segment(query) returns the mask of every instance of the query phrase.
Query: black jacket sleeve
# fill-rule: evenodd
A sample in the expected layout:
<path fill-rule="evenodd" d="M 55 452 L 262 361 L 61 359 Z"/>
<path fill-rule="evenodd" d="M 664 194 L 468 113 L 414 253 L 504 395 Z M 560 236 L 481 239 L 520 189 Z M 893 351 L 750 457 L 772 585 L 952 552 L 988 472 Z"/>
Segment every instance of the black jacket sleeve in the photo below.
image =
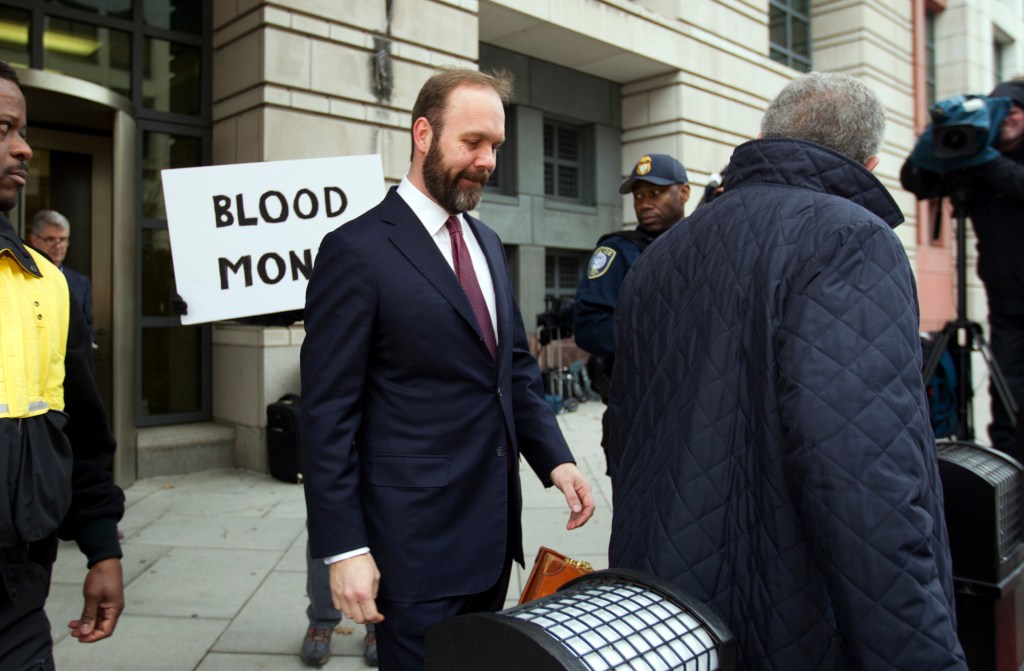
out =
<path fill-rule="evenodd" d="M 1015 200 L 1024 201 L 1024 165 L 1006 156 L 1002 156 L 969 171 L 972 179 L 973 187 L 977 193 L 992 193 L 997 192 Z"/>
<path fill-rule="evenodd" d="M 912 193 L 920 200 L 939 197 L 943 195 L 943 188 L 944 184 L 942 176 L 937 173 L 919 167 L 908 158 L 901 167 L 900 180 L 903 188 Z"/>
<path fill-rule="evenodd" d="M 57 532 L 61 539 L 75 540 L 88 559 L 89 567 L 104 559 L 122 556 L 117 534 L 117 523 L 124 513 L 124 494 L 115 484 L 109 469 L 116 444 L 93 378 L 91 341 L 82 311 L 72 293 L 70 297 L 70 312 L 64 383 L 65 410 L 69 418 L 65 430 L 73 449 L 72 500 L 70 508 Z"/>

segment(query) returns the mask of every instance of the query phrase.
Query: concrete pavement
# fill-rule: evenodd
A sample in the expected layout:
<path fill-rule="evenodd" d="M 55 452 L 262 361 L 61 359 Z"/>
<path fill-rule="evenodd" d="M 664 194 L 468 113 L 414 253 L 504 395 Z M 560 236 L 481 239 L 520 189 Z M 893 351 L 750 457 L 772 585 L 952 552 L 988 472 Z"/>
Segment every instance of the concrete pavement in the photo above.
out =
<path fill-rule="evenodd" d="M 127 510 L 122 522 L 126 595 L 126 608 L 113 638 L 92 645 L 81 644 L 67 634 L 66 623 L 81 614 L 84 558 L 73 544 L 62 543 L 47 608 L 53 631 L 57 669 L 80 671 L 283 671 L 307 668 L 297 655 L 307 626 L 305 584 L 305 510 L 301 486 L 283 483 L 262 474 L 232 469 L 140 480 L 126 490 Z M 602 403 L 582 403 L 576 412 L 559 415 L 558 420 L 580 466 L 594 489 L 597 511 L 586 527 L 571 533 L 564 530 L 569 512 L 559 491 L 543 489 L 526 464 L 522 464 L 524 548 L 528 559 L 525 571 L 515 564 L 507 604 L 517 601 L 539 545 L 545 545 L 600 568 L 607 567 L 607 547 L 611 521 L 611 490 L 600 445 Z M 366 669 L 362 659 L 363 627 L 344 620 L 333 639 L 328 671 Z"/>

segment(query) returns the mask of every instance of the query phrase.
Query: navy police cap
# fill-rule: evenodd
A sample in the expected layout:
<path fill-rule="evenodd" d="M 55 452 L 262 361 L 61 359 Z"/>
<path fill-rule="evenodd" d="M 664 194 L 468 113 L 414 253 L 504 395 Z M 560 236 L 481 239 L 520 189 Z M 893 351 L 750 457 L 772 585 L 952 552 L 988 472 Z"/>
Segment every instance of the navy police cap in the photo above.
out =
<path fill-rule="evenodd" d="M 620 194 L 626 194 L 631 193 L 633 184 L 638 181 L 648 182 L 657 185 L 682 184 L 688 183 L 688 177 L 682 164 L 674 158 L 665 154 L 647 154 L 636 163 L 630 175 L 622 184 L 619 190 Z"/>

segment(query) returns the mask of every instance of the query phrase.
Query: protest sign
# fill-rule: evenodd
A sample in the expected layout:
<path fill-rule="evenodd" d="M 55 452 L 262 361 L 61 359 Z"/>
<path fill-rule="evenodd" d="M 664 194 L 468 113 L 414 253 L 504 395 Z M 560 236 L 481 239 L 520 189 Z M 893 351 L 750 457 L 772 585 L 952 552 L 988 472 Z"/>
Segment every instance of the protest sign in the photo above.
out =
<path fill-rule="evenodd" d="M 182 324 L 191 324 L 301 309 L 304 303 L 305 290 L 321 240 L 327 233 L 379 203 L 385 192 L 380 156 L 372 155 L 170 169 L 161 172 L 177 292 L 188 305 Z"/>

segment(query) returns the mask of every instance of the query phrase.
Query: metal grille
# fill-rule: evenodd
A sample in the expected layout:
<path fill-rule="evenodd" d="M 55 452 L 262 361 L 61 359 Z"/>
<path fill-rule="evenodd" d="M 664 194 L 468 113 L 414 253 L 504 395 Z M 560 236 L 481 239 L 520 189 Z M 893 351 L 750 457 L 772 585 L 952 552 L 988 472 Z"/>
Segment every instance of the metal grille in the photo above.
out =
<path fill-rule="evenodd" d="M 567 198 L 579 199 L 579 190 L 578 186 L 579 182 L 579 169 L 573 166 L 558 166 L 558 182 L 557 191 L 558 195 Z"/>
<path fill-rule="evenodd" d="M 591 671 L 631 670 L 636 671 L 716 671 L 720 666 L 715 642 L 705 627 L 688 611 L 638 585 L 619 583 L 599 583 L 557 593 L 559 599 L 543 599 L 504 611 L 508 615 L 541 627 L 570 651 Z"/>
<path fill-rule="evenodd" d="M 581 134 L 579 128 L 551 121 L 545 121 L 543 127 L 544 161 L 544 181 L 545 195 L 574 200 L 580 200 L 582 196 L 581 189 Z"/>
<path fill-rule="evenodd" d="M 1016 481 L 1020 476 L 1018 470 L 1003 460 L 994 458 L 991 454 L 971 447 L 954 443 L 941 446 L 943 456 L 948 462 L 957 464 L 991 484 L 996 489 L 999 554 L 1001 559 L 1008 557 L 1024 535 L 1021 514 L 1021 495 L 1022 487 L 1016 485 Z"/>

